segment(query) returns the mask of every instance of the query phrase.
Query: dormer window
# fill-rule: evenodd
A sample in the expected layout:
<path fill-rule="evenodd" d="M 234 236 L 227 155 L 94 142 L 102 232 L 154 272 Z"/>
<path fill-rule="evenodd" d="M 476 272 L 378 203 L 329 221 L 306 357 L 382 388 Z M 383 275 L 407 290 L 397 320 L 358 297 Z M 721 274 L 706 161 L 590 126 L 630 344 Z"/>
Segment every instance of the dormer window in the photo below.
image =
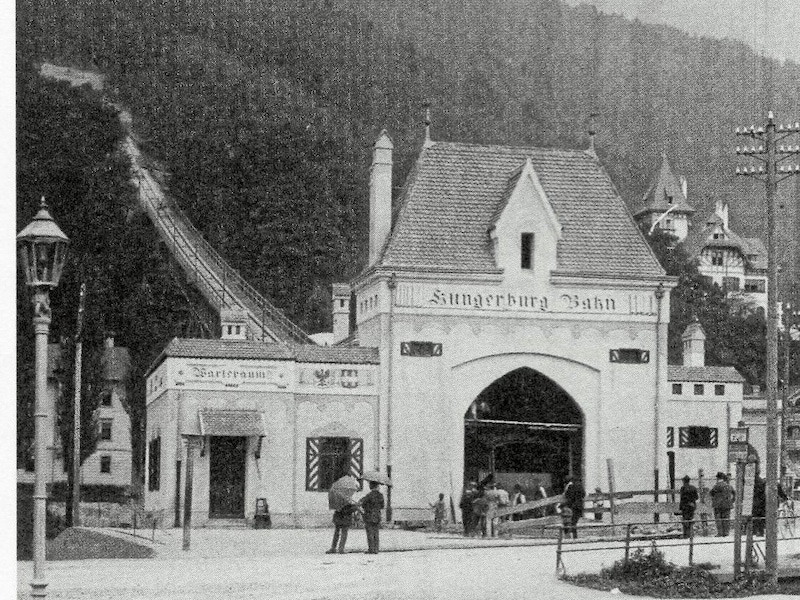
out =
<path fill-rule="evenodd" d="M 524 270 L 533 270 L 534 234 L 529 232 L 522 232 L 520 239 L 520 267 Z"/>

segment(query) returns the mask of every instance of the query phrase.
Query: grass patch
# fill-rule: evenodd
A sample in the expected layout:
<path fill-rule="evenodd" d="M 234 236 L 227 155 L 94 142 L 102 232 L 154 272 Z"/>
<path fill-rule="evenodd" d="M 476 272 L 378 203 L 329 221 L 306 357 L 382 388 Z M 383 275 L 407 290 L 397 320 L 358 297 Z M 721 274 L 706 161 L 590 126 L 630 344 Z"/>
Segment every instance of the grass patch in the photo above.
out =
<path fill-rule="evenodd" d="M 755 573 L 731 583 L 721 583 L 708 571 L 709 565 L 700 565 L 689 567 L 680 567 L 666 561 L 662 552 L 654 549 L 647 553 L 639 548 L 627 561 L 619 560 L 613 566 L 602 569 L 599 574 L 580 574 L 569 576 L 564 576 L 564 580 L 579 586 L 608 591 L 617 588 L 623 593 L 633 595 L 642 595 L 661 598 L 723 598 L 748 596 L 760 594 L 795 593 L 796 587 L 787 582 L 788 588 L 784 592 L 783 585 L 773 586 L 762 573 Z"/>

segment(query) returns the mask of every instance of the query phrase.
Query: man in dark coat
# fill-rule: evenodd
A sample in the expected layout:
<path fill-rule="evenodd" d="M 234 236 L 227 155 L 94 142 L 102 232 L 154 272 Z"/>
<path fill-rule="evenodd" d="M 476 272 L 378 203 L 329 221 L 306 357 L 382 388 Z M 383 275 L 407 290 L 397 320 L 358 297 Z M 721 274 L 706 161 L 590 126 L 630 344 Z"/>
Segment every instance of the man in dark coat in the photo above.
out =
<path fill-rule="evenodd" d="M 474 482 L 469 482 L 468 486 L 466 486 L 462 495 L 459 505 L 462 514 L 463 530 L 464 536 L 470 536 L 474 531 L 475 526 L 474 521 L 473 502 L 477 496 L 476 483 Z"/>
<path fill-rule="evenodd" d="M 734 493 L 731 487 L 728 483 L 725 473 L 717 472 L 717 481 L 710 492 L 718 537 L 724 537 L 728 535 L 730 523 L 730 515 L 733 504 Z"/>
<path fill-rule="evenodd" d="M 760 536 L 765 536 L 766 498 L 766 481 L 757 474 L 756 475 L 754 483 L 752 512 L 753 524 L 753 535 Z"/>
<path fill-rule="evenodd" d="M 693 523 L 693 519 L 699 497 L 697 489 L 690 483 L 691 479 L 687 474 L 683 479 L 683 485 L 680 490 L 679 509 L 682 517 L 683 535 L 684 538 L 689 538 L 691 534 Z"/>
<path fill-rule="evenodd" d="M 352 523 L 352 514 L 357 510 L 357 506 L 353 504 L 348 504 L 333 513 L 333 521 L 335 528 L 331 548 L 325 553 L 329 554 L 338 553 L 343 554 L 348 534 L 348 530 Z"/>
<path fill-rule="evenodd" d="M 583 515 L 584 509 L 584 501 L 586 493 L 578 478 L 573 478 L 567 484 L 563 493 L 565 497 L 565 505 L 571 509 L 571 517 L 570 526 L 566 532 L 567 534 L 571 533 L 573 538 L 577 540 L 577 524 L 579 520 Z"/>
<path fill-rule="evenodd" d="M 381 513 L 385 505 L 383 496 L 378 489 L 379 484 L 376 482 L 369 482 L 370 492 L 360 500 L 360 504 L 363 509 L 363 518 L 367 537 L 368 549 L 366 553 L 377 554 L 379 550 L 379 533 L 381 518 Z"/>

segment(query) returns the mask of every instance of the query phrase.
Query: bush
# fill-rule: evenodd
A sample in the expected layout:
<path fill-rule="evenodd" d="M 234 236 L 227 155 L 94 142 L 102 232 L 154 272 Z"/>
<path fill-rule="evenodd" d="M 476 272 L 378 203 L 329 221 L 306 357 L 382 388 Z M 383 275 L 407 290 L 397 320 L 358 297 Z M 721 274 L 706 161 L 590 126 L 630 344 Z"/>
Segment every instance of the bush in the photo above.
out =
<path fill-rule="evenodd" d="M 779 592 L 769 582 L 764 573 L 756 573 L 730 583 L 719 583 L 714 576 L 701 566 L 679 567 L 665 560 L 663 553 L 654 548 L 648 554 L 638 548 L 629 559 L 616 561 L 613 566 L 602 569 L 599 574 L 580 574 L 573 576 L 564 576 L 565 580 L 580 586 L 603 590 L 609 590 L 616 588 L 626 594 L 667 598 L 728 597 L 736 597 Z"/>

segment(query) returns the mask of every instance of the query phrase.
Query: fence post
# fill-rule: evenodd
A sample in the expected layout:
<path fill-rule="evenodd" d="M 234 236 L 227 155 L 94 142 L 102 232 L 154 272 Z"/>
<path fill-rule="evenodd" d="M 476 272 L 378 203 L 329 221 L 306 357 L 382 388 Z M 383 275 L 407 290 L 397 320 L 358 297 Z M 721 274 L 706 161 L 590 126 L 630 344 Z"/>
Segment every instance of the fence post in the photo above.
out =
<path fill-rule="evenodd" d="M 749 574 L 752 565 L 753 551 L 753 522 L 752 518 L 747 518 L 746 529 L 745 563 L 745 575 Z"/>
<path fill-rule="evenodd" d="M 556 574 L 559 575 L 561 571 L 559 570 L 563 568 L 562 553 L 562 549 L 564 533 L 564 527 L 562 523 L 559 527 L 556 556 Z"/>
<path fill-rule="evenodd" d="M 689 530 L 689 560 L 688 562 L 689 566 L 693 566 L 693 556 L 694 534 L 694 521 L 690 519 Z"/>
<path fill-rule="evenodd" d="M 627 524 L 626 527 L 625 551 L 624 560 L 624 564 L 627 565 L 629 560 L 629 556 L 631 536 L 631 524 Z"/>

